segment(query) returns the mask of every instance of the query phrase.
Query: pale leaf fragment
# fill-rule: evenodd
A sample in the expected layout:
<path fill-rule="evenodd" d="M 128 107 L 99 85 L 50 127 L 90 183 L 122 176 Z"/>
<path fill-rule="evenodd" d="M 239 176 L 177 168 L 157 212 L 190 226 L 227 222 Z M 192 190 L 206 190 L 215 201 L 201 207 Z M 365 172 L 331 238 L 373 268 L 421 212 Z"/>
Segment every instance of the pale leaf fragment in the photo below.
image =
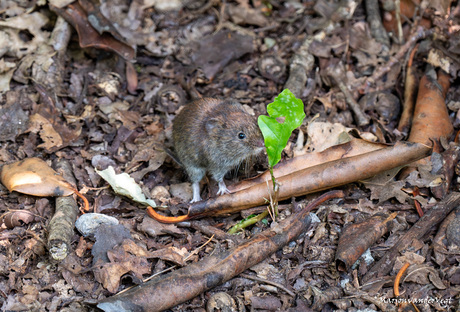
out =
<path fill-rule="evenodd" d="M 115 192 L 116 193 L 128 197 L 137 202 L 152 207 L 156 207 L 155 202 L 151 199 L 147 199 L 143 193 L 139 185 L 135 181 L 135 180 L 126 173 L 116 174 L 114 169 L 111 165 L 107 169 L 100 171 L 96 169 L 95 170 L 101 177 L 109 183 Z"/>

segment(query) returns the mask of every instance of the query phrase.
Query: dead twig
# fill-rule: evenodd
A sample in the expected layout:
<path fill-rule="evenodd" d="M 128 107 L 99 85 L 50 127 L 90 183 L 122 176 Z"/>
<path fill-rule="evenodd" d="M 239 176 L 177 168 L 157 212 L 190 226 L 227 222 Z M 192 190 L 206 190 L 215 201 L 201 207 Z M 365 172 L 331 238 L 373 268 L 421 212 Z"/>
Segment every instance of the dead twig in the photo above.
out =
<path fill-rule="evenodd" d="M 294 297 L 297 295 L 282 285 L 278 283 L 268 280 L 254 276 L 247 274 L 240 274 L 239 276 L 259 282 L 265 283 L 276 287 L 284 291 L 291 296 Z"/>
<path fill-rule="evenodd" d="M 383 76 L 390 71 L 393 66 L 401 60 L 410 48 L 412 46 L 419 40 L 427 37 L 431 35 L 435 32 L 434 28 L 428 30 L 424 30 L 424 28 L 420 26 L 416 30 L 412 35 L 408 41 L 403 45 L 396 55 L 393 56 L 388 63 L 376 70 L 372 76 L 368 78 L 362 86 L 360 92 L 364 94 L 368 92 L 368 88 L 383 77 Z"/>
<path fill-rule="evenodd" d="M 56 197 L 56 204 L 55 213 L 51 220 L 49 225 L 48 248 L 53 259 L 60 261 L 65 259 L 71 250 L 71 239 L 74 234 L 74 225 L 79 211 L 77 203 L 73 196 L 69 196 L 65 197 Z M 72 169 L 68 161 L 64 160 L 59 160 L 55 166 L 57 172 L 61 173 L 66 180 L 73 185 L 75 185 L 75 180 L 72 173 Z"/>

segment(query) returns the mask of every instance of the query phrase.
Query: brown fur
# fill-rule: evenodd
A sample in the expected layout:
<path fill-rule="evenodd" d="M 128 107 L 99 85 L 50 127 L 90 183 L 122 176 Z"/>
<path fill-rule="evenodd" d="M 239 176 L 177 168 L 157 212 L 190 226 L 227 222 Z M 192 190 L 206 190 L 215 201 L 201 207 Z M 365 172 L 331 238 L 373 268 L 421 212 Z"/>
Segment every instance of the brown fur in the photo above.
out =
<path fill-rule="evenodd" d="M 223 100 L 211 98 L 204 98 L 193 102 L 184 107 L 180 113 L 175 117 L 173 125 L 173 137 L 176 156 L 189 175 L 191 181 L 195 183 L 200 181 L 208 171 L 216 181 L 222 181 L 226 173 L 247 158 L 258 153 L 263 150 L 263 138 L 257 124 L 256 118 L 245 112 L 241 104 L 231 100 Z M 240 133 L 244 133 L 245 138 L 239 139 Z"/>

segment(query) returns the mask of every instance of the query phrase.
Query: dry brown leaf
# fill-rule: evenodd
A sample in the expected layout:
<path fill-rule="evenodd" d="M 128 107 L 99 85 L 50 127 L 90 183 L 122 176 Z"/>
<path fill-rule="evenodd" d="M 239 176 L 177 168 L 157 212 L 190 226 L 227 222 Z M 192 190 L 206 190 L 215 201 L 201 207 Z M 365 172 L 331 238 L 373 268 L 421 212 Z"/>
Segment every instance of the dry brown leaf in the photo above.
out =
<path fill-rule="evenodd" d="M 179 249 L 175 247 L 168 247 L 166 248 L 160 249 L 155 251 L 151 253 L 150 258 L 158 258 L 163 260 L 172 262 L 180 266 L 184 266 L 186 263 L 185 264 L 185 259 L 189 254 L 185 248 Z"/>
<path fill-rule="evenodd" d="M 3 224 L 9 229 L 13 228 L 17 226 L 23 226 L 24 224 L 28 224 L 34 220 L 35 216 L 30 212 L 26 210 L 16 210 L 12 211 L 9 211 L 3 214 L 0 218 L 0 224 Z"/>
<path fill-rule="evenodd" d="M 130 273 L 140 280 L 142 279 L 142 275 L 150 273 L 151 266 L 146 257 L 149 253 L 141 247 L 136 245 L 132 240 L 125 239 L 122 244 L 107 252 L 110 263 L 100 264 L 104 261 L 100 259 L 96 264 L 94 272 L 96 280 L 102 284 L 110 292 L 115 293 L 118 289 L 121 277 L 126 274 Z"/>
<path fill-rule="evenodd" d="M 393 197 L 395 197 L 400 203 L 404 203 L 409 196 L 409 195 L 401 190 L 406 183 L 403 181 L 395 181 L 394 179 L 397 174 L 401 169 L 401 167 L 397 167 L 381 173 L 370 179 L 361 182 L 369 189 L 372 191 L 371 200 L 378 199 L 380 204 L 381 203 Z"/>
<path fill-rule="evenodd" d="M 184 230 L 177 227 L 176 225 L 172 224 L 167 224 L 159 222 L 151 218 L 144 218 L 142 222 L 138 227 L 139 231 L 146 233 L 152 237 L 155 237 L 161 235 L 167 235 L 167 234 L 176 236 L 181 235 L 179 236 L 185 235 L 185 231 Z"/>
<path fill-rule="evenodd" d="M 341 234 L 338 245 L 335 258 L 337 267 L 339 271 L 348 271 L 353 264 L 358 260 L 360 256 L 388 231 L 392 221 L 396 216 L 396 212 L 390 215 L 383 213 L 378 213 L 362 222 L 351 224 L 344 228 Z"/>
<path fill-rule="evenodd" d="M 40 96 L 42 102 L 43 103 L 35 106 L 30 118 L 28 131 L 39 134 L 41 138 L 45 143 L 38 146 L 38 147 L 47 149 L 47 152 L 54 152 L 76 141 L 82 132 L 82 124 L 79 122 L 73 124 L 69 124 L 64 121 L 58 109 L 59 103 L 56 99 L 56 90 L 51 89 L 47 89 L 42 85 L 36 83 L 35 88 Z"/>
<path fill-rule="evenodd" d="M 411 270 L 409 270 L 406 277 L 403 282 L 407 282 L 411 281 L 419 284 L 426 285 L 432 283 L 436 288 L 441 289 L 446 289 L 446 287 L 443 283 L 439 275 L 439 272 L 434 268 L 427 265 L 421 265 L 415 265 L 411 266 Z"/>
<path fill-rule="evenodd" d="M 279 163 L 274 168 L 274 175 L 278 178 L 290 174 L 295 171 L 299 171 L 323 163 L 367 153 L 373 151 L 385 148 L 387 145 L 380 143 L 375 143 L 360 139 L 355 138 L 343 132 L 342 133 L 348 141 L 342 144 L 332 146 L 321 152 L 316 151 L 314 152 L 304 154 Z M 264 183 L 265 181 L 270 179 L 270 174 L 267 170 L 265 173 L 251 179 L 242 181 L 233 185 L 228 186 L 230 191 L 235 192 L 252 186 L 258 183 Z M 336 144 L 342 140 L 338 135 L 335 140 L 330 138 L 325 145 L 321 143 L 315 144 L 314 149 L 323 149 L 326 145 L 334 140 Z M 322 128 L 320 124 L 318 131 L 331 131 L 334 126 Z"/>
<path fill-rule="evenodd" d="M 39 114 L 35 114 L 30 116 L 29 123 L 29 127 L 28 131 L 35 133 L 40 133 L 40 137 L 45 142 L 37 146 L 37 147 L 41 148 L 45 148 L 47 150 L 51 150 L 62 145 L 63 141 L 60 134 L 55 130 L 51 122 L 47 119 Z"/>
<path fill-rule="evenodd" d="M 0 177 L 0 179 L 3 184 L 10 192 L 15 191 L 36 196 L 68 196 L 74 193 L 75 189 L 63 178 L 51 168 L 47 164 L 46 162 L 39 158 L 30 158 L 3 166 Z"/>
<path fill-rule="evenodd" d="M 37 196 L 68 196 L 74 193 L 84 201 L 84 210 L 89 211 L 89 204 L 86 198 L 60 175 L 48 166 L 46 162 L 39 158 L 29 158 L 3 166 L 0 175 L 0 180 L 2 183 L 10 192 L 15 191 L 26 194 Z"/>
<path fill-rule="evenodd" d="M 79 2 L 74 2 L 63 9 L 51 5 L 51 9 L 61 16 L 74 27 L 79 35 L 80 46 L 84 48 L 91 47 L 115 52 L 126 60 L 130 60 L 134 58 L 135 53 L 134 49 L 122 41 L 118 40 L 114 37 L 114 32 L 110 33 L 105 33 L 99 34 L 97 30 L 93 28 L 88 18 L 88 14 L 81 5 Z M 98 19 L 98 23 L 102 20 Z"/>
<path fill-rule="evenodd" d="M 248 7 L 250 8 L 240 5 L 241 6 L 236 6 L 229 4 L 227 8 L 228 8 L 228 12 L 233 22 L 238 25 L 242 25 L 246 24 L 250 25 L 254 25 L 262 27 L 267 26 L 269 22 L 260 10 L 258 10 Z"/>

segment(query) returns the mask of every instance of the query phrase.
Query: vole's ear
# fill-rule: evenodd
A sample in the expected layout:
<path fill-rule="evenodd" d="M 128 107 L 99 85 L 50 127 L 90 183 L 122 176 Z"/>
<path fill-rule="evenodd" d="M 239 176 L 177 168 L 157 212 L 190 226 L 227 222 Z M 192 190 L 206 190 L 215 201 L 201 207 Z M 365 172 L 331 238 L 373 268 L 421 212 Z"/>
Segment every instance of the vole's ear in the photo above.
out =
<path fill-rule="evenodd" d="M 209 134 L 210 133 L 216 130 L 220 123 L 219 119 L 215 118 L 208 118 L 205 123 L 206 130 Z"/>

